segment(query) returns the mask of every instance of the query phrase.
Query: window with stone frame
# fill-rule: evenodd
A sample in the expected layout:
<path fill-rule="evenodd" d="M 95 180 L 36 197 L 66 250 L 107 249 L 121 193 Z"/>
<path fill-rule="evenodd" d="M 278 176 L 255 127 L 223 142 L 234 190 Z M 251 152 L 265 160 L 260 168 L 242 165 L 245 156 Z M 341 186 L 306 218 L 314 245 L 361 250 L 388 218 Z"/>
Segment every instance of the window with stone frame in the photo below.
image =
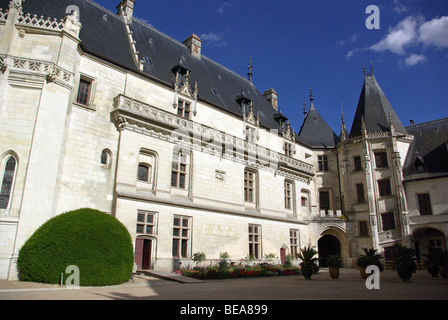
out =
<path fill-rule="evenodd" d="M 369 235 L 368 230 L 368 225 L 367 221 L 360 221 L 358 222 L 359 230 L 359 236 L 364 237 L 368 236 Z"/>
<path fill-rule="evenodd" d="M 191 104 L 188 102 L 180 99 L 178 100 L 177 113 L 178 115 L 186 119 L 190 119 L 191 111 Z"/>
<path fill-rule="evenodd" d="M 382 228 L 383 231 L 395 230 L 395 220 L 394 213 L 392 212 L 388 212 L 381 214 Z"/>
<path fill-rule="evenodd" d="M 285 155 L 289 157 L 292 157 L 293 155 L 293 145 L 291 143 L 287 142 L 285 142 L 284 147 L 285 151 Z"/>
<path fill-rule="evenodd" d="M 0 191 L 0 209 L 7 209 L 9 205 L 12 192 L 14 179 L 16 168 L 17 161 L 14 157 L 10 156 L 6 162 L 3 168 L 3 177 L 1 182 Z"/>
<path fill-rule="evenodd" d="M 78 89 L 75 102 L 79 105 L 86 107 L 93 110 L 94 109 L 92 105 L 93 95 L 95 84 L 95 79 L 85 75 L 81 75 L 80 78 L 78 85 Z"/>
<path fill-rule="evenodd" d="M 249 234 L 249 256 L 251 256 L 256 259 L 260 259 L 262 255 L 261 254 L 261 226 L 259 225 L 249 224 L 248 232 Z"/>
<path fill-rule="evenodd" d="M 364 203 L 365 203 L 365 195 L 364 190 L 364 186 L 361 182 L 361 184 L 356 184 L 357 196 L 357 200 L 359 204 Z"/>
<path fill-rule="evenodd" d="M 354 159 L 354 169 L 355 167 L 354 171 L 362 171 L 362 166 L 361 157 L 359 156 L 355 156 Z"/>
<path fill-rule="evenodd" d="M 182 216 L 175 216 L 173 222 L 173 233 L 172 252 L 172 256 L 176 258 L 187 258 L 190 254 L 192 221 L 192 217 Z"/>
<path fill-rule="evenodd" d="M 156 233 L 156 212 L 145 211 L 143 210 L 138 210 L 137 217 L 136 233 L 138 234 L 145 235 L 155 235 Z"/>
<path fill-rule="evenodd" d="M 377 185 L 378 183 L 378 188 L 379 196 L 382 197 L 388 196 L 391 195 L 391 190 L 390 179 L 387 178 L 387 179 L 378 180 Z"/>
<path fill-rule="evenodd" d="M 174 153 L 173 156 L 171 175 L 171 186 L 177 188 L 183 189 L 187 189 L 188 165 L 188 157 L 183 150 L 179 150 L 179 151 Z"/>
<path fill-rule="evenodd" d="M 323 155 L 319 156 L 318 157 L 318 170 L 321 171 L 329 171 L 328 162 L 328 157 Z"/>
<path fill-rule="evenodd" d="M 256 143 L 256 129 L 254 127 L 247 125 L 246 128 L 245 132 L 246 134 L 246 141 L 250 143 Z"/>
<path fill-rule="evenodd" d="M 323 190 L 319 191 L 319 198 L 320 210 L 325 210 L 326 215 L 331 208 L 330 199 L 330 192 L 327 190 Z"/>
<path fill-rule="evenodd" d="M 432 211 L 430 197 L 429 193 L 423 193 L 421 194 L 417 194 L 419 209 L 420 216 L 421 215 L 432 215 Z"/>
<path fill-rule="evenodd" d="M 247 168 L 244 172 L 244 201 L 248 203 L 252 203 L 254 204 L 256 203 L 257 189 L 257 174 L 255 171 L 248 169 Z"/>
<path fill-rule="evenodd" d="M 376 168 L 380 169 L 383 168 L 388 168 L 388 165 L 387 152 L 383 151 L 384 152 L 374 152 L 375 156 L 375 164 Z"/>
<path fill-rule="evenodd" d="M 292 181 L 285 180 L 284 185 L 284 195 L 285 209 L 290 210 L 294 209 L 293 208 L 293 200 L 294 196 L 293 185 Z"/>
<path fill-rule="evenodd" d="M 300 243 L 299 234 L 299 230 L 295 229 L 290 229 L 290 253 L 293 257 L 294 259 L 296 258 L 298 253 L 299 253 Z"/>

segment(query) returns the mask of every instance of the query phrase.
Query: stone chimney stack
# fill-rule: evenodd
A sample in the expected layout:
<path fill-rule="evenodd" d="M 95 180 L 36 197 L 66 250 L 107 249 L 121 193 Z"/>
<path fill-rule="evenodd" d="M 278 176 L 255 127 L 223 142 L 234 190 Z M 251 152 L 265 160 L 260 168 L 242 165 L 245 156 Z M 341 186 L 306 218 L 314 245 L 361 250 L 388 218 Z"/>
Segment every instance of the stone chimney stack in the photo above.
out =
<path fill-rule="evenodd" d="M 135 0 L 122 0 L 118 6 L 117 5 L 118 13 L 116 13 L 120 16 L 126 16 L 128 22 L 132 21 L 134 8 L 135 2 Z"/>
<path fill-rule="evenodd" d="M 275 90 L 271 88 L 270 90 L 265 91 L 263 95 L 276 111 L 278 111 L 278 95 Z"/>
<path fill-rule="evenodd" d="M 189 49 L 191 54 L 196 57 L 199 58 L 201 57 L 201 48 L 202 40 L 195 34 L 193 34 L 183 42 L 188 48 Z"/>

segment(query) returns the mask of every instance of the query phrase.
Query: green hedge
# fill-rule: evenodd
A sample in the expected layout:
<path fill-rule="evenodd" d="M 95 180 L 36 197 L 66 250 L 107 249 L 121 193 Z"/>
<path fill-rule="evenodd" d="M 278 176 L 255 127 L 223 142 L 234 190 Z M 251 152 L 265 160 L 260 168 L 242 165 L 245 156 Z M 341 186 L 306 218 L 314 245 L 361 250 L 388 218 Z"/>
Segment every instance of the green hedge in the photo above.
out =
<path fill-rule="evenodd" d="M 98 286 L 115 285 L 128 281 L 131 276 L 134 262 L 132 241 L 128 231 L 116 218 L 102 212 L 91 209 L 81 209 L 59 215 L 51 219 L 41 226 L 28 240 L 20 250 L 17 263 L 19 279 L 23 281 L 28 281 L 53 284 L 58 284 L 61 280 L 61 274 L 64 273 L 64 279 L 71 274 L 65 274 L 66 268 L 72 264 L 79 268 L 81 286 Z"/>

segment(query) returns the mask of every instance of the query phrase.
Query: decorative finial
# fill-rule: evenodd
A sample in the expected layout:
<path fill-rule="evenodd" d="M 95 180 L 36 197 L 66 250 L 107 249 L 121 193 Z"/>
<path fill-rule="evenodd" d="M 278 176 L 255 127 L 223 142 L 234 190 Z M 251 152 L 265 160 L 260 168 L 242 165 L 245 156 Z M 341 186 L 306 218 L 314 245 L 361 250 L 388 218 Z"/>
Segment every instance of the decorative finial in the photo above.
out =
<path fill-rule="evenodd" d="M 248 75 L 248 79 L 252 84 L 252 74 L 253 76 L 252 69 L 253 69 L 251 57 L 249 59 L 248 71 L 249 70 Z"/>
<path fill-rule="evenodd" d="M 311 86 L 310 87 L 310 110 L 313 109 L 314 109 L 314 104 L 313 100 L 314 102 L 313 90 Z"/>
<path fill-rule="evenodd" d="M 373 76 L 373 61 L 371 59 L 370 63 L 371 73 Z"/>
<path fill-rule="evenodd" d="M 343 104 L 341 100 L 341 117 L 342 125 L 345 126 L 345 121 L 343 109 Z"/>
<path fill-rule="evenodd" d="M 364 77 L 366 77 L 366 68 L 364 63 L 363 65 L 363 69 Z"/>

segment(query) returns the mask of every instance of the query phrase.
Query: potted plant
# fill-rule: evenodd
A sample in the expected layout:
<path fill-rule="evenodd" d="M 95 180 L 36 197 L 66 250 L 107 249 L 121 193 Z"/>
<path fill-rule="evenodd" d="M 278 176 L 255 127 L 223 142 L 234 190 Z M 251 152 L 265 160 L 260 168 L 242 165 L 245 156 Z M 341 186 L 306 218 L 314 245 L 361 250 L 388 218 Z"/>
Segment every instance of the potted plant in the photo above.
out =
<path fill-rule="evenodd" d="M 417 269 L 417 266 L 414 260 L 416 253 L 414 249 L 406 247 L 397 243 L 396 250 L 396 256 L 393 262 L 393 269 L 396 270 L 398 275 L 403 282 L 409 282 L 412 276 L 412 273 L 415 273 Z"/>
<path fill-rule="evenodd" d="M 311 277 L 314 271 L 317 267 L 316 262 L 319 259 L 314 256 L 317 254 L 317 251 L 310 247 L 304 247 L 301 251 L 297 256 L 298 258 L 302 260 L 302 262 L 300 263 L 302 274 L 307 280 L 311 280 Z"/>
<path fill-rule="evenodd" d="M 439 267 L 440 263 L 441 253 L 442 252 L 440 248 L 430 247 L 428 247 L 428 254 L 423 255 L 427 258 L 426 265 L 428 272 L 433 278 L 437 278 L 439 274 Z"/>
<path fill-rule="evenodd" d="M 378 254 L 376 249 L 361 248 L 364 252 L 364 254 L 361 254 L 358 258 L 356 264 L 360 269 L 360 272 L 363 279 L 366 280 L 369 276 L 370 275 L 366 273 L 366 268 L 370 265 L 376 265 L 379 269 L 381 272 L 385 269 L 379 259 L 382 257 Z"/>
<path fill-rule="evenodd" d="M 342 265 L 341 257 L 338 255 L 329 255 L 327 258 L 327 263 L 329 268 L 329 272 L 331 279 L 336 280 L 339 278 L 339 270 Z"/>
<path fill-rule="evenodd" d="M 444 250 L 446 251 L 441 251 L 440 255 L 440 259 L 439 272 L 442 278 L 447 279 L 448 279 L 448 251 Z"/>

